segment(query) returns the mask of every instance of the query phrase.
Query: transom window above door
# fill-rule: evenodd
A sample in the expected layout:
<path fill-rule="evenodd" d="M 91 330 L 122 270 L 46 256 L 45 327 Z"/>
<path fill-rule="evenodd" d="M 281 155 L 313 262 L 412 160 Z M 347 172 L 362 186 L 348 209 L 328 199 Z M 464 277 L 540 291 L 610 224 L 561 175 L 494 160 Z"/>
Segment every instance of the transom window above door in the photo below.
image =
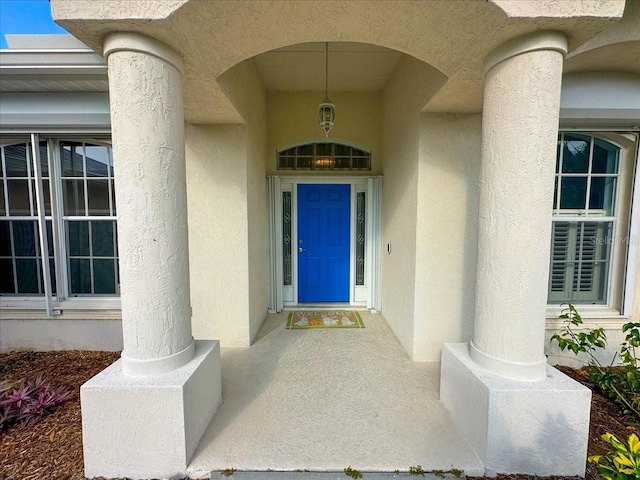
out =
<path fill-rule="evenodd" d="M 371 171 L 371 152 L 348 145 L 334 142 L 315 142 L 286 148 L 277 152 L 277 170 L 310 170 Z"/>

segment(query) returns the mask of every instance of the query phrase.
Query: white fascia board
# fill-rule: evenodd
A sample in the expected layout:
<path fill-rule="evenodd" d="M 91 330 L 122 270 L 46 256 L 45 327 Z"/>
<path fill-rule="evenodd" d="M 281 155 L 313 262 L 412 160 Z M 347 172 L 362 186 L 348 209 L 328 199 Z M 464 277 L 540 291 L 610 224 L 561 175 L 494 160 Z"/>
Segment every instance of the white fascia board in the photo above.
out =
<path fill-rule="evenodd" d="M 0 87 L 4 81 L 9 82 L 13 81 L 34 82 L 45 80 L 68 80 L 72 81 L 91 80 L 107 80 L 107 65 L 105 59 L 89 49 L 57 49 L 55 50 L 0 50 Z"/>
<path fill-rule="evenodd" d="M 70 129 L 74 128 L 110 130 L 109 98 L 107 92 L 87 93 L 48 92 L 50 93 L 3 93 L 0 100 L 0 123 L 3 131 L 42 131 L 52 129 Z"/>
<path fill-rule="evenodd" d="M 106 69 L 106 62 L 104 58 L 89 49 L 83 50 L 76 49 L 72 50 L 64 50 L 4 50 L 0 51 L 0 68 L 10 68 L 21 67 L 25 68 L 44 67 L 101 67 Z"/>
<path fill-rule="evenodd" d="M 585 72 L 577 74 L 567 74 L 563 76 L 560 111 L 560 128 L 569 127 L 617 129 L 637 129 L 640 124 L 640 75 L 629 73 L 603 72 Z"/>

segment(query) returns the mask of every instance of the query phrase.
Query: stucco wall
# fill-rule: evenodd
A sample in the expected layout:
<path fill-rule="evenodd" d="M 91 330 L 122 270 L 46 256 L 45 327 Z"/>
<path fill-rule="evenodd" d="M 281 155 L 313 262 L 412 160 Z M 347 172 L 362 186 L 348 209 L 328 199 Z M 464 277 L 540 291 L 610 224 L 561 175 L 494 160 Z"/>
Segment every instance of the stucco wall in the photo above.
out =
<path fill-rule="evenodd" d="M 403 98 L 404 83 L 410 79 L 399 72 L 409 69 L 403 57 L 383 93 L 383 116 L 384 120 L 383 133 L 385 158 L 384 165 L 383 193 L 384 197 L 382 212 L 383 237 L 381 275 L 381 298 L 382 312 L 390 327 L 406 351 L 411 355 L 413 351 L 414 293 L 416 232 L 416 204 L 418 169 L 419 131 L 419 111 L 413 103 Z"/>
<path fill-rule="evenodd" d="M 481 114 L 430 114 L 422 113 L 420 124 L 420 146 L 417 203 L 415 298 L 414 360 L 439 361 L 443 342 L 463 342 L 470 340 L 473 330 L 476 258 L 477 252 L 478 186 L 481 140 Z"/>
<path fill-rule="evenodd" d="M 243 97 L 248 100 L 249 106 L 246 110 L 245 118 L 247 122 L 247 142 L 246 146 L 247 166 L 247 199 L 248 245 L 249 291 L 248 303 L 250 324 L 250 340 L 253 341 L 266 316 L 267 308 L 266 207 L 266 172 L 265 167 L 267 134 L 266 103 L 266 94 L 254 66 L 253 62 L 245 62 L 245 76 L 247 84 L 243 88 Z"/>
<path fill-rule="evenodd" d="M 90 319 L 69 315 L 70 318 L 52 318 L 37 314 L 30 314 L 26 319 L 24 314 L 14 315 L 10 313 L 3 312 L 0 322 L 0 353 L 18 350 L 32 350 L 36 351 L 59 350 L 88 350 L 121 351 L 123 347 L 122 324 L 118 314 L 105 313 L 105 318 L 97 318 Z M 90 314 L 86 316 L 94 318 L 95 314 Z"/>
<path fill-rule="evenodd" d="M 318 106 L 324 97 L 324 92 L 295 92 L 273 91 L 267 93 L 267 123 L 268 127 L 267 170 L 270 175 L 285 175 L 292 172 L 276 171 L 276 151 L 294 144 L 326 140 L 318 125 Z M 380 92 L 361 92 L 329 92 L 329 96 L 336 106 L 336 119 L 335 124 L 329 135 L 328 141 L 344 142 L 356 145 L 372 152 L 372 172 L 346 172 L 354 175 L 378 175 L 382 173 L 382 135 L 381 112 L 382 106 Z M 333 172 L 305 172 L 305 173 L 326 175 Z M 345 172 L 334 172 L 344 176 Z"/>
<path fill-rule="evenodd" d="M 383 145 L 384 150 L 383 211 L 383 239 L 381 275 L 381 296 L 382 312 L 389 325 L 404 348 L 413 358 L 416 353 L 414 349 L 415 281 L 416 264 L 417 204 L 420 140 L 420 109 L 444 82 L 444 76 L 429 66 L 411 57 L 403 55 L 383 92 Z"/>
<path fill-rule="evenodd" d="M 242 248 L 232 253 L 229 261 L 243 263 L 242 268 L 246 273 L 244 284 L 234 286 L 242 290 L 242 301 L 237 307 L 242 310 L 243 322 L 247 322 L 247 330 L 242 332 L 242 341 L 233 345 L 248 345 L 257 333 L 266 315 L 267 306 L 266 291 L 266 218 L 265 195 L 266 103 L 266 94 L 252 60 L 246 60 L 226 72 L 217 80 L 245 121 L 244 136 L 241 144 L 223 137 L 217 138 L 216 142 L 235 144 L 235 148 L 240 150 L 232 167 L 238 170 L 232 174 L 240 176 L 239 182 L 243 183 L 241 190 L 247 197 L 242 199 L 244 244 Z M 224 322 L 234 324 L 234 317 L 227 317 Z M 208 337 L 219 338 L 225 346 L 222 337 Z M 225 211 L 221 207 L 220 214 Z"/>
<path fill-rule="evenodd" d="M 248 345 L 250 336 L 248 305 L 249 290 L 248 285 L 249 266 L 247 260 L 248 229 L 247 220 L 246 127 L 241 125 L 187 125 L 185 133 L 186 153 L 191 295 L 193 312 L 192 327 L 194 337 L 198 339 L 219 339 L 222 345 Z"/>
<path fill-rule="evenodd" d="M 266 120 L 266 95 L 252 61 L 245 61 L 225 73 L 219 80 L 221 86 L 245 120 L 246 125 L 188 125 L 186 137 L 187 171 L 187 194 L 189 205 L 189 238 L 194 337 L 217 339 L 225 346 L 249 345 L 261 326 L 267 311 L 266 277 L 265 170 Z"/>

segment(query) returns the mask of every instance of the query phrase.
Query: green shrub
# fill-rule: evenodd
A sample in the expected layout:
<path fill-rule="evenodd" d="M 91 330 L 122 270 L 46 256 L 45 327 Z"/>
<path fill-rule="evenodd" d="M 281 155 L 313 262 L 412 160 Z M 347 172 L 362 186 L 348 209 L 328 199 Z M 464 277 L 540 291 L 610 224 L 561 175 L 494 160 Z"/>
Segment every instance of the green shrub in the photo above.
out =
<path fill-rule="evenodd" d="M 628 480 L 640 478 L 640 441 L 635 434 L 631 434 L 628 439 L 628 445 L 625 445 L 621 442 L 611 433 L 606 433 L 601 437 L 614 449 L 605 455 L 596 455 L 588 457 L 588 462 L 596 465 L 597 473 L 606 480 Z"/>
<path fill-rule="evenodd" d="M 577 331 L 573 328 L 580 328 L 583 323 L 582 318 L 574 305 L 570 304 L 563 310 L 558 318 L 564 320 L 564 325 L 559 334 L 552 335 L 551 341 L 556 341 L 561 351 L 568 350 L 575 354 L 584 353 L 588 355 L 589 359 L 587 370 L 590 379 L 601 393 L 620 405 L 625 413 L 632 414 L 640 421 L 640 371 L 636 354 L 636 347 L 640 347 L 640 323 L 631 322 L 624 324 L 622 328 L 625 338 L 614 355 L 609 365 L 603 365 L 598 359 L 595 354 L 597 350 L 606 348 L 607 339 L 604 329 L 600 328 L 582 331 Z M 613 366 L 619 358 L 622 365 Z"/>

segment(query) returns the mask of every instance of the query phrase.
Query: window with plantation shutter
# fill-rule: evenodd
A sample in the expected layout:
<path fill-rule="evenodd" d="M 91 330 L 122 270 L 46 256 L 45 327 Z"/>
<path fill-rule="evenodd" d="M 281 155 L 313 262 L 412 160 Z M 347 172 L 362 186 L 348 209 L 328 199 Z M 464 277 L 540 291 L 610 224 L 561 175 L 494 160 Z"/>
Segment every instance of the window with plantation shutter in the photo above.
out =
<path fill-rule="evenodd" d="M 548 298 L 549 304 L 570 303 L 606 304 L 615 230 L 618 222 L 616 201 L 619 178 L 620 148 L 613 144 L 591 136 L 580 134 L 567 133 L 559 135 L 554 200 L 554 205 Z"/>

